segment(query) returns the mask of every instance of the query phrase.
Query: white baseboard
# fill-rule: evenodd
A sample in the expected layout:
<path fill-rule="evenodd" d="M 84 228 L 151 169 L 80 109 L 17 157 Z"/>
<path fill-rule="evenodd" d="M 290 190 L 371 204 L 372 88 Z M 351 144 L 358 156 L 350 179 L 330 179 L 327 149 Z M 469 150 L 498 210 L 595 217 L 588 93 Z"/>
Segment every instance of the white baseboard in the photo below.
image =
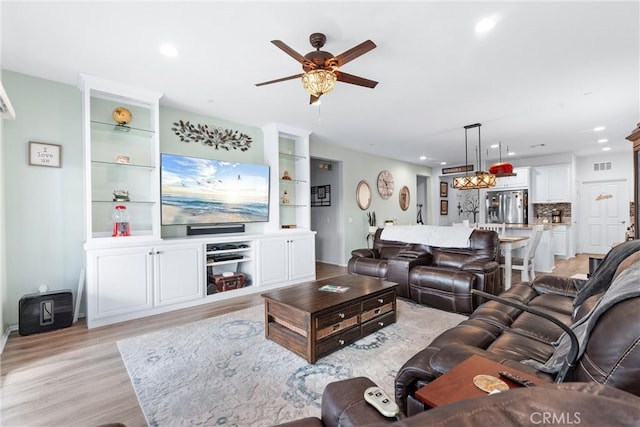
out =
<path fill-rule="evenodd" d="M 18 330 L 18 325 L 12 325 L 7 328 L 4 332 L 0 340 L 0 354 L 2 354 L 7 341 L 9 336 L 12 331 L 14 331 Z"/>

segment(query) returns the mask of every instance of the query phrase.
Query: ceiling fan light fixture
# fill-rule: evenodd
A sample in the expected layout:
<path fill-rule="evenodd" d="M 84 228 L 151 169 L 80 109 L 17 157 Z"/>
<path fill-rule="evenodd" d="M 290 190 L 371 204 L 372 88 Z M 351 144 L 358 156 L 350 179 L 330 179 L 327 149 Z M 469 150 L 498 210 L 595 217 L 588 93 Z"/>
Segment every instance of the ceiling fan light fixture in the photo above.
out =
<path fill-rule="evenodd" d="M 333 71 L 324 69 L 316 69 L 306 72 L 302 77 L 302 83 L 305 90 L 313 96 L 320 97 L 320 96 L 329 92 L 333 89 L 337 80 L 337 77 Z"/>

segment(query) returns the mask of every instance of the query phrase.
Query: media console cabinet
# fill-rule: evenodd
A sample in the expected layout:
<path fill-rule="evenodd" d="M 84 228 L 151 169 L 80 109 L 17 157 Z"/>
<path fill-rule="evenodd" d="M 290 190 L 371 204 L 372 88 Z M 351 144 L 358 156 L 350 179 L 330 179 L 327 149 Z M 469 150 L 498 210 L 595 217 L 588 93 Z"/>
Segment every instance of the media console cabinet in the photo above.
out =
<path fill-rule="evenodd" d="M 122 246 L 109 242 L 94 242 L 85 245 L 87 263 L 86 267 L 87 325 L 91 328 L 161 313 L 247 294 L 259 292 L 308 281 L 315 279 L 315 232 L 298 230 L 256 234 L 243 233 L 219 235 L 202 235 L 168 239 L 131 242 L 122 237 Z M 209 274 L 233 273 L 244 273 L 246 284 L 243 288 L 207 295 L 206 289 Z"/>

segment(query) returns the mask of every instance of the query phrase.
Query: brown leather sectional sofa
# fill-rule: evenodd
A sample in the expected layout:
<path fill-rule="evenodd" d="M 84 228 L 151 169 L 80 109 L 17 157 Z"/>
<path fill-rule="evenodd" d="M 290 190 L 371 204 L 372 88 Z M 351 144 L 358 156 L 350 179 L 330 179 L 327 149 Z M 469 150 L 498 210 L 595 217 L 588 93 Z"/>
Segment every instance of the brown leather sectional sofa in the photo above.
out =
<path fill-rule="evenodd" d="M 468 248 L 445 248 L 395 241 L 381 240 L 381 234 L 383 229 L 379 228 L 375 233 L 372 249 L 365 248 L 352 251 L 352 256 L 348 263 L 348 272 L 386 279 L 399 284 L 397 291 L 398 296 L 411 299 L 420 303 L 444 310 L 469 314 L 482 302 L 481 298 L 472 295 L 471 290 L 475 289 L 496 295 L 503 291 L 498 262 L 498 252 L 499 246 L 498 235 L 495 231 L 474 230 L 470 237 L 470 244 Z"/>
<path fill-rule="evenodd" d="M 499 296 L 556 318 L 580 335 L 579 331 L 585 332 L 585 338 L 576 361 L 560 383 L 554 383 L 555 375 L 521 362 L 531 360 L 544 364 L 553 356 L 556 342 L 562 337 L 561 328 L 535 315 L 499 302 L 489 301 L 477 308 L 467 320 L 444 332 L 405 363 L 395 377 L 395 399 L 402 412 L 402 421 L 385 418 L 363 399 L 364 390 L 374 384 L 370 379 L 359 377 L 329 384 L 323 394 L 322 419 L 310 418 L 286 424 L 290 426 L 304 425 L 331 426 L 392 425 L 396 426 L 521 425 L 541 424 L 543 419 L 532 419 L 538 415 L 579 417 L 560 421 L 556 420 L 555 424 L 606 425 L 640 425 L 640 240 L 634 240 L 618 245 L 610 251 L 588 281 L 552 276 L 539 276 L 531 283 L 518 283 Z M 466 400 L 442 407 L 428 410 L 414 395 L 417 390 L 474 354 L 482 356 L 548 380 L 548 385 L 509 390 L 498 395 Z"/>

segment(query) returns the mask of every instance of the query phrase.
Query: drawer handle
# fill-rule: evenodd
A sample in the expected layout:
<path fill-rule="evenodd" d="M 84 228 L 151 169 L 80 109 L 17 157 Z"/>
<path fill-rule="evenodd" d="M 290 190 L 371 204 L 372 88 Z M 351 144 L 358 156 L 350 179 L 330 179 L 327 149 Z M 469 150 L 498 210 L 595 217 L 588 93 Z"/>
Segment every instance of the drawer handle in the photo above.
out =
<path fill-rule="evenodd" d="M 380 297 L 377 301 L 381 304 L 385 303 L 383 302 L 385 301 L 381 298 Z"/>
<path fill-rule="evenodd" d="M 379 323 L 378 321 L 379 326 L 383 327 L 384 326 L 384 322 L 380 321 Z"/>
<path fill-rule="evenodd" d="M 339 343 L 340 345 L 344 345 L 345 341 L 341 339 L 340 338 Z"/>
<path fill-rule="evenodd" d="M 381 310 L 382 309 L 378 308 L 374 310 L 374 315 L 376 315 L 380 314 Z"/>
<path fill-rule="evenodd" d="M 346 318 L 345 317 L 345 314 L 343 313 L 339 313 L 339 317 L 342 319 Z"/>

